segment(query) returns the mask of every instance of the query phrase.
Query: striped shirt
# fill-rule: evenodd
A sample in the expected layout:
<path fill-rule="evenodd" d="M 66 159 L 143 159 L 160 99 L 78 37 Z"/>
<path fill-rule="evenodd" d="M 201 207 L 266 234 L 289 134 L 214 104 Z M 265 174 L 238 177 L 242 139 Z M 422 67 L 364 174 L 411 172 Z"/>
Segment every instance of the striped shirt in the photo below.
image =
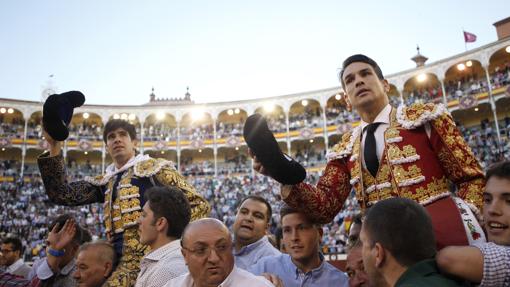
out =
<path fill-rule="evenodd" d="M 188 272 L 188 270 L 180 250 L 180 240 L 175 240 L 157 249 L 153 250 L 143 258 L 140 264 L 140 270 L 135 287 L 157 287 L 165 285 L 170 280 Z"/>
<path fill-rule="evenodd" d="M 481 250 L 484 259 L 483 266 L 483 277 L 480 286 L 489 286 L 496 287 L 501 286 L 506 287 L 510 287 L 510 246 L 506 246 L 498 245 L 492 242 L 487 243 L 473 245 Z"/>

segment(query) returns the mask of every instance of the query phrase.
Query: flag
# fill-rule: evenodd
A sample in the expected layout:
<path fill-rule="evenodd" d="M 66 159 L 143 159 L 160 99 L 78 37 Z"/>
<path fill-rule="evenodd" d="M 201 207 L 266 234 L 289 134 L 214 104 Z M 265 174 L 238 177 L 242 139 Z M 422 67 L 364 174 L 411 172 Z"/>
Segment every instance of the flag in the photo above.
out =
<path fill-rule="evenodd" d="M 464 35 L 464 39 L 466 43 L 475 42 L 477 38 L 477 36 L 475 34 L 464 31 L 463 30 Z"/>

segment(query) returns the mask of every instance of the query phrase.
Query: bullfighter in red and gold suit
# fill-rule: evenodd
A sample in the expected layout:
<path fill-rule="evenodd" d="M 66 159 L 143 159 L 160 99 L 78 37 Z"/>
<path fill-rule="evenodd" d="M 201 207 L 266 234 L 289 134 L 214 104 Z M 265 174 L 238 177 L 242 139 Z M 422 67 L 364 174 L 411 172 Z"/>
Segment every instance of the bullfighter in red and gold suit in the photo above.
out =
<path fill-rule="evenodd" d="M 329 222 L 341 209 L 352 188 L 356 190 L 356 197 L 363 211 L 380 200 L 392 197 L 403 197 L 412 199 L 424 205 L 431 217 L 434 227 L 438 249 L 450 245 L 466 245 L 484 237 L 479 226 L 465 202 L 474 210 L 482 207 L 482 194 L 485 184 L 483 172 L 477 160 L 457 129 L 451 116 L 443 105 L 425 104 L 418 103 L 408 107 L 402 106 L 395 108 L 389 105 L 388 96 L 389 86 L 376 62 L 363 55 L 353 55 L 344 62 L 340 78 L 346 94 L 346 106 L 355 108 L 361 116 L 361 124 L 342 136 L 342 140 L 329 152 L 327 166 L 317 185 L 313 186 L 303 182 L 296 184 L 282 186 L 282 197 L 290 206 L 302 209 L 320 222 Z M 255 157 L 255 169 L 264 173 L 265 169 Z M 454 184 L 457 190 L 455 198 L 450 191 L 450 183 Z"/>

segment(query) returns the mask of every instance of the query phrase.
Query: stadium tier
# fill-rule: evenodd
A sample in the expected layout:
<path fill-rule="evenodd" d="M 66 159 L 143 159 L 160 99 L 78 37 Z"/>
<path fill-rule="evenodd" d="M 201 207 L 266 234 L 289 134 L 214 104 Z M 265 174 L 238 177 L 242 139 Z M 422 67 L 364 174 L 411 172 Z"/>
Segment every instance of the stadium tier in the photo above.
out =
<path fill-rule="evenodd" d="M 211 203 L 213 216 L 221 219 L 230 226 L 235 215 L 235 207 L 244 195 L 262 193 L 276 206 L 279 202 L 279 185 L 270 179 L 254 174 L 242 135 L 244 120 L 253 113 L 264 113 L 282 149 L 308 168 L 310 180 L 316 181 L 326 161 L 325 156 L 331 146 L 338 142 L 342 134 L 359 124 L 359 117 L 339 104 L 340 86 L 320 90 L 276 97 L 218 103 L 194 104 L 188 93 L 180 100 L 158 100 L 153 92 L 148 103 L 136 106 L 85 105 L 75 110 L 70 129 L 70 136 L 63 148 L 72 179 L 101 173 L 111 161 L 106 152 L 102 137 L 102 128 L 109 119 L 118 118 L 127 120 L 137 125 L 139 138 L 139 152 L 172 160 L 181 172 Z M 393 105 L 409 105 L 416 102 L 432 102 L 445 104 L 457 123 L 463 135 L 484 167 L 503 158 L 510 159 L 510 39 L 507 38 L 430 64 L 386 76 L 391 85 L 390 100 Z M 37 157 L 48 146 L 42 137 L 41 122 L 42 103 L 0 98 L 0 192 L 4 193 L 0 216 L 0 233 L 13 232 L 26 239 L 26 245 L 31 247 L 27 254 L 31 256 L 43 251 L 42 245 L 48 218 L 64 212 L 74 212 L 83 224 L 92 228 L 94 235 L 101 236 L 104 230 L 101 220 L 102 207 L 98 205 L 76 208 L 59 207 L 50 203 L 45 194 L 35 165 Z M 324 245 L 326 251 L 343 251 L 342 226 L 344 221 L 359 210 L 352 195 L 333 223 L 325 227 Z M 277 215 L 273 224 L 274 229 L 278 220 Z"/>
<path fill-rule="evenodd" d="M 72 121 L 70 136 L 65 145 L 64 156 L 80 163 L 88 162 L 100 165 L 103 171 L 110 161 L 102 144 L 102 127 L 110 118 L 123 118 L 136 124 L 139 129 L 140 152 L 171 159 L 184 174 L 212 175 L 250 172 L 251 165 L 242 136 L 243 121 L 250 115 L 257 112 L 267 115 L 272 130 L 284 151 L 299 158 L 305 165 L 318 167 L 325 162 L 324 155 L 345 131 L 358 124 L 359 117 L 338 104 L 340 86 L 321 90 L 277 97 L 219 103 L 193 104 L 189 93 L 181 100 L 160 100 L 152 93 L 147 104 L 136 106 L 114 106 L 86 105 L 76 110 Z M 507 143 L 507 130 L 510 105 L 508 94 L 510 62 L 510 39 L 498 41 L 464 53 L 426 65 L 387 76 L 391 86 L 390 97 L 393 105 L 407 105 L 417 102 L 445 103 L 456 121 L 471 132 L 468 137 L 482 149 L 478 152 L 483 163 L 494 161 L 485 153 L 493 154 L 497 152 L 484 148 L 499 148 L 498 153 Z M 24 163 L 34 163 L 36 157 L 45 147 L 45 142 L 41 137 L 41 103 L 6 99 L 0 99 L 0 158 L 21 161 L 24 174 Z M 487 141 L 494 145 L 482 145 L 479 141 Z"/>

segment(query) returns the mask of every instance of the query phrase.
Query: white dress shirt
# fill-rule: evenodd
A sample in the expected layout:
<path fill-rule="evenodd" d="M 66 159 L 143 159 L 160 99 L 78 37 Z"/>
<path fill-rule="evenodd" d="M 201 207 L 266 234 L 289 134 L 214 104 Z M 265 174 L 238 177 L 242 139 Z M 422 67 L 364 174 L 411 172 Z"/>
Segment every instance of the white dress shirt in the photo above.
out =
<path fill-rule="evenodd" d="M 376 151 L 377 157 L 380 163 L 384 151 L 385 145 L 384 134 L 390 126 L 390 121 L 391 113 L 393 108 L 389 103 L 376 117 L 372 123 L 380 123 L 374 132 L 374 134 L 376 141 Z M 366 135 L 365 127 L 371 124 L 366 122 L 361 119 L 360 126 L 362 133 L 360 156 L 362 160 L 363 167 L 366 168 L 366 164 L 364 158 L 364 151 Z M 430 138 L 431 131 L 431 127 L 429 123 L 425 123 L 424 127 L 428 137 Z"/>
<path fill-rule="evenodd" d="M 244 270 L 234 266 L 233 270 L 227 277 L 218 287 L 274 287 L 274 285 L 262 276 L 257 276 Z M 177 278 L 173 279 L 166 284 L 165 287 L 193 287 L 194 283 L 193 279 L 189 273 L 188 273 Z"/>
<path fill-rule="evenodd" d="M 140 272 L 137 279 L 135 287 L 157 287 L 162 286 L 170 280 L 180 276 L 188 272 L 188 269 L 186 265 L 180 249 L 180 240 L 175 240 L 149 252 L 141 261 L 140 266 Z"/>

